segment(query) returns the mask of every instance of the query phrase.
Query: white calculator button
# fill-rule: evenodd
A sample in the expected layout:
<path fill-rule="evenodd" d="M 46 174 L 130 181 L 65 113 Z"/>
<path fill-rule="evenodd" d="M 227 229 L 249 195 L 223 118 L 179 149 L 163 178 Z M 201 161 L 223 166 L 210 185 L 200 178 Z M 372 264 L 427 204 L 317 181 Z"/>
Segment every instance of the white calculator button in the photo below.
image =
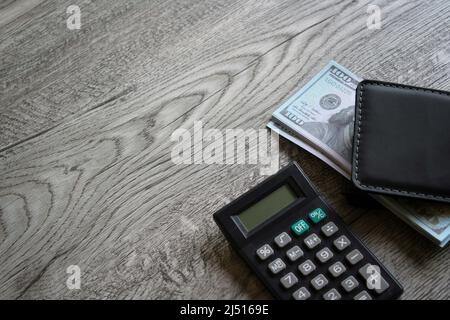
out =
<path fill-rule="evenodd" d="M 270 245 L 266 244 L 263 245 L 263 246 L 258 249 L 257 250 L 256 252 L 258 256 L 261 260 L 265 260 L 272 255 L 273 255 L 274 252 Z"/>
<path fill-rule="evenodd" d="M 344 289 L 346 292 L 350 292 L 355 289 L 355 288 L 359 286 L 359 282 L 353 276 L 349 276 L 349 277 L 342 281 L 341 284 Z"/>
<path fill-rule="evenodd" d="M 346 257 L 347 261 L 352 265 L 354 265 L 361 261 L 364 258 L 360 251 L 356 249 L 355 249 L 346 255 Z"/>
<path fill-rule="evenodd" d="M 306 246 L 310 249 L 312 249 L 321 243 L 321 239 L 314 233 L 304 239 L 304 242 Z"/>
<path fill-rule="evenodd" d="M 327 246 L 316 253 L 316 256 L 318 260 L 322 263 L 326 263 L 328 261 L 333 257 L 333 253 L 331 251 Z"/>
<path fill-rule="evenodd" d="M 337 262 L 335 263 L 329 267 L 329 271 L 333 276 L 333 277 L 337 278 L 338 277 L 346 271 L 346 267 L 340 262 Z"/>
<path fill-rule="evenodd" d="M 304 255 L 304 253 L 300 248 L 299 246 L 295 246 L 286 251 L 286 254 L 290 261 L 293 262 L 297 260 Z"/>
<path fill-rule="evenodd" d="M 336 233 L 339 229 L 338 228 L 335 224 L 334 222 L 329 222 L 323 226 L 322 227 L 321 229 L 323 234 L 327 237 L 329 237 Z"/>
<path fill-rule="evenodd" d="M 291 237 L 285 232 L 282 232 L 282 233 L 277 236 L 276 236 L 274 240 L 278 247 L 281 248 L 282 248 L 288 244 L 292 241 Z"/>
<path fill-rule="evenodd" d="M 286 266 L 284 262 L 279 258 L 277 258 L 277 259 L 271 262 L 268 266 L 271 271 L 273 274 L 277 274 L 286 268 Z"/>
<path fill-rule="evenodd" d="M 304 287 L 299 288 L 301 289 L 296 290 L 293 294 L 293 298 L 296 300 L 307 300 L 311 295 L 309 291 Z"/>
<path fill-rule="evenodd" d="M 326 286 L 328 283 L 328 279 L 322 274 L 320 274 L 311 280 L 311 282 L 312 286 L 317 290 L 319 290 Z"/>
<path fill-rule="evenodd" d="M 289 273 L 282 277 L 280 280 L 281 283 L 285 289 L 288 289 L 295 285 L 297 282 L 298 284 L 298 278 L 291 272 L 289 272 Z"/>
<path fill-rule="evenodd" d="M 316 268 L 316 267 L 312 261 L 310 260 L 306 260 L 306 261 L 299 265 L 298 268 L 301 273 L 305 276 L 306 276 L 313 272 Z"/>
<path fill-rule="evenodd" d="M 348 247 L 351 243 L 351 241 L 345 236 L 341 236 L 335 240 L 334 241 L 333 243 L 336 248 L 340 251 L 341 251 Z"/>
<path fill-rule="evenodd" d="M 333 288 L 333 289 L 330 290 L 323 295 L 323 299 L 326 300 L 340 300 L 341 298 L 341 296 L 337 290 Z"/>

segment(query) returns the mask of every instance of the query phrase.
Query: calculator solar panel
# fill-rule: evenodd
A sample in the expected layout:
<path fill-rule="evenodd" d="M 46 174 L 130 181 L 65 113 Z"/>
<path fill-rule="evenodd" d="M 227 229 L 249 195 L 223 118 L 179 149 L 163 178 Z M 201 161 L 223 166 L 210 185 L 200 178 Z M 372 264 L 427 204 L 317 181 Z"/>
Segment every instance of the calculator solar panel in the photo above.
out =
<path fill-rule="evenodd" d="M 349 299 L 359 300 L 380 299 L 394 299 L 399 297 L 403 291 L 401 286 L 373 254 L 352 234 L 338 215 L 317 193 L 296 163 L 293 163 L 214 214 L 214 219 L 234 248 L 252 269 L 276 299 L 293 299 L 297 300 L 318 299 L 332 300 Z"/>

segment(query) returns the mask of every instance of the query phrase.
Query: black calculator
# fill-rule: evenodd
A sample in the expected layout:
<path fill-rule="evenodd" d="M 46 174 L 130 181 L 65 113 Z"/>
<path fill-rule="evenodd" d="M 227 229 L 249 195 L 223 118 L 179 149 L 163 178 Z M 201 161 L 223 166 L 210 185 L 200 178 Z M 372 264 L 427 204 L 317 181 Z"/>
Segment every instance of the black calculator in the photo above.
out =
<path fill-rule="evenodd" d="M 233 247 L 246 262 L 275 298 L 285 300 L 289 299 L 302 300 L 312 299 L 317 300 L 351 300 L 396 299 L 402 294 L 403 290 L 400 284 L 370 251 L 352 234 L 338 215 L 320 196 L 298 165 L 294 162 L 223 208 L 214 214 L 214 219 Z"/>

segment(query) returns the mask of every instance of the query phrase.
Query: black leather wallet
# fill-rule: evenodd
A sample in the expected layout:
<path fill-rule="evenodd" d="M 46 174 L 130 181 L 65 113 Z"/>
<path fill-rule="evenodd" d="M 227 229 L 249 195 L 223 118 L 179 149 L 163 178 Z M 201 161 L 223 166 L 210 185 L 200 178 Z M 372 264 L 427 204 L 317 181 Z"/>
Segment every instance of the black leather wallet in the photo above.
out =
<path fill-rule="evenodd" d="M 443 91 L 370 80 L 364 80 L 357 86 L 355 110 L 355 124 L 352 166 L 352 180 L 357 187 L 365 191 L 374 192 L 450 202 L 450 93 Z"/>

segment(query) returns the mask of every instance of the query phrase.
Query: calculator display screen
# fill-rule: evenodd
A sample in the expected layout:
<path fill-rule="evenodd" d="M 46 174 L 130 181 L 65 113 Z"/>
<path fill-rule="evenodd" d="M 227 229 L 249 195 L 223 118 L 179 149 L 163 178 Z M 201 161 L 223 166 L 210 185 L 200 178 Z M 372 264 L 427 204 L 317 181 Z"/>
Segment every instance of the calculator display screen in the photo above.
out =
<path fill-rule="evenodd" d="M 280 187 L 255 203 L 238 215 L 236 217 L 248 233 L 258 226 L 298 199 L 296 194 L 288 184 L 285 184 Z"/>

